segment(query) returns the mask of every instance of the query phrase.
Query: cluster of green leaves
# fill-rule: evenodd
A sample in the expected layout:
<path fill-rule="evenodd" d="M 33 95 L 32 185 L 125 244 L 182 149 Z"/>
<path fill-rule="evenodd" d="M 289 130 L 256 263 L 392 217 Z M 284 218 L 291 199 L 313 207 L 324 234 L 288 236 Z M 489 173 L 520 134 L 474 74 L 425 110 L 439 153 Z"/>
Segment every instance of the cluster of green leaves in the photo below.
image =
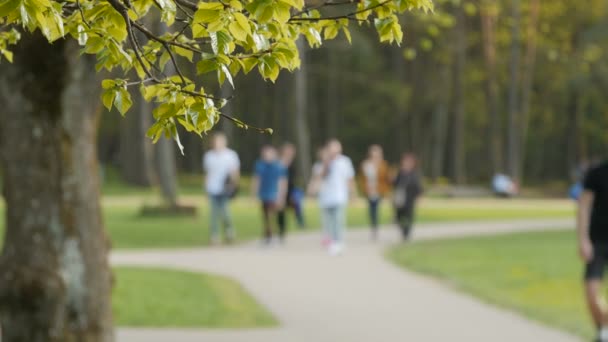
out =
<path fill-rule="evenodd" d="M 14 29 L 6 32 L 0 32 L 0 55 L 10 62 L 12 62 L 13 58 L 13 53 L 9 49 L 9 45 L 13 45 L 17 43 L 20 38 L 19 32 Z"/>
<path fill-rule="evenodd" d="M 124 115 L 132 105 L 131 89 L 139 89 L 146 100 L 159 103 L 154 112 L 155 122 L 148 133 L 155 140 L 163 135 L 176 137 L 178 123 L 189 131 L 201 134 L 211 129 L 223 116 L 246 128 L 243 123 L 220 112 L 226 101 L 207 93 L 209 78 L 205 74 L 213 74 L 220 85 L 227 81 L 233 88 L 235 76 L 256 69 L 265 80 L 275 81 L 281 70 L 293 71 L 300 66 L 300 60 L 296 42 L 302 35 L 311 47 L 318 47 L 326 40 L 335 39 L 341 32 L 350 41 L 349 23 L 355 22 L 376 27 L 381 42 L 400 43 L 403 36 L 398 15 L 412 9 L 432 10 L 432 0 L 326 0 L 322 2 L 307 3 L 303 0 L 234 0 L 218 1 L 164 0 L 5 0 L 0 6 L 0 23 L 9 28 L 21 27 L 28 31 L 40 30 L 50 42 L 68 35 L 79 42 L 84 53 L 97 55 L 97 70 L 122 70 L 123 78 L 103 81 L 102 101 L 109 110 L 113 106 Z M 15 30 L 0 33 L 11 37 L 0 36 L 0 53 L 9 61 L 12 57 L 6 45 L 17 41 L 18 35 Z M 185 75 L 179 66 L 195 64 L 196 75 Z"/>

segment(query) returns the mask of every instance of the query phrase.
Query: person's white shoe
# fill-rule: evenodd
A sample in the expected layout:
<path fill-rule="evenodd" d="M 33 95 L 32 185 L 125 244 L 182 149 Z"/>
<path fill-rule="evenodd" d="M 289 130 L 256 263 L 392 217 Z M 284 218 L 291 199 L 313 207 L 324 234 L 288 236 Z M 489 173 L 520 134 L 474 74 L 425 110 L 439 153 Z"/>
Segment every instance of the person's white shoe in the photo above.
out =
<path fill-rule="evenodd" d="M 608 327 L 602 327 L 599 332 L 598 340 L 601 342 L 608 342 Z"/>
<path fill-rule="evenodd" d="M 334 256 L 341 254 L 344 250 L 344 244 L 335 242 L 331 244 L 328 251 L 329 253 L 329 255 Z"/>

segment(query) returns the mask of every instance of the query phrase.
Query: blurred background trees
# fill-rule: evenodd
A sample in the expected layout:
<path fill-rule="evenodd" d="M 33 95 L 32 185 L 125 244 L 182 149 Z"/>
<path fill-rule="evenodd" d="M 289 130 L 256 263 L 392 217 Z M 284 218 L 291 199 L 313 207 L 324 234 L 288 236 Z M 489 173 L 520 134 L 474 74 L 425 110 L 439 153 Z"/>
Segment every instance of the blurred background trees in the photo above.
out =
<path fill-rule="evenodd" d="M 229 105 L 229 112 L 253 125 L 274 128 L 272 136 L 230 128 L 230 123 L 219 128 L 232 130 L 232 145 L 241 154 L 245 173 L 249 170 L 262 144 L 289 141 L 296 143 L 305 154 L 301 160 L 302 174 L 306 174 L 317 146 L 330 137 L 342 139 L 347 153 L 357 162 L 364 157 L 368 144 L 377 143 L 384 145 L 388 159 L 395 162 L 402 151 L 414 151 L 420 156 L 425 174 L 430 179 L 446 178 L 455 183 L 486 183 L 495 172 L 505 172 L 528 184 L 569 179 L 572 168 L 582 162 L 605 154 L 608 137 L 608 98 L 604 95 L 608 85 L 608 60 L 604 55 L 607 42 L 608 24 L 605 0 L 591 0 L 583 5 L 571 1 L 509 0 L 478 0 L 473 1 L 437 0 L 435 14 L 406 13 L 403 18 L 408 27 L 402 46 L 386 46 L 377 42 L 377 33 L 353 26 L 353 51 L 347 52 L 348 42 L 344 39 L 326 42 L 321 49 L 303 51 L 303 68 L 294 74 L 282 73 L 274 85 L 266 83 L 257 75 L 236 78 L 237 88 Z M 176 161 L 180 172 L 200 173 L 200 158 L 207 142 L 194 135 L 182 135 L 187 154 Z M 134 118 L 106 121 L 99 139 L 106 141 L 119 139 L 121 146 L 131 150 L 133 136 L 120 136 L 121 126 L 132 125 Z M 119 166 L 126 180 L 130 180 L 131 169 L 110 145 L 103 143 L 102 162 Z M 135 151 L 130 163 L 151 153 Z M 133 183 L 147 183 L 145 172 Z"/>

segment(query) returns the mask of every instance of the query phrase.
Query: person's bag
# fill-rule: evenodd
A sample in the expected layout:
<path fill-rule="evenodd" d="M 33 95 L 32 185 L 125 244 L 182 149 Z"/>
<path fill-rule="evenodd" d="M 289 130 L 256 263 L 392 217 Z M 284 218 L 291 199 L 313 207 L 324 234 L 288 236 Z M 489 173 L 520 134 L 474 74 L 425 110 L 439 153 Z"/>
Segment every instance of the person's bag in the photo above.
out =
<path fill-rule="evenodd" d="M 397 208 L 401 208 L 405 206 L 407 199 L 407 182 L 404 178 L 400 178 L 396 185 L 395 186 L 393 193 L 393 205 Z"/>
<path fill-rule="evenodd" d="M 396 188 L 395 189 L 393 193 L 393 203 L 395 207 L 399 208 L 404 207 L 407 199 L 407 195 L 405 189 L 399 188 L 400 187 Z"/>
<path fill-rule="evenodd" d="M 232 177 L 230 175 L 226 177 L 226 179 L 224 185 L 223 195 L 230 199 L 231 199 L 235 198 L 238 193 L 239 189 L 239 188 L 238 184 L 234 181 Z"/>

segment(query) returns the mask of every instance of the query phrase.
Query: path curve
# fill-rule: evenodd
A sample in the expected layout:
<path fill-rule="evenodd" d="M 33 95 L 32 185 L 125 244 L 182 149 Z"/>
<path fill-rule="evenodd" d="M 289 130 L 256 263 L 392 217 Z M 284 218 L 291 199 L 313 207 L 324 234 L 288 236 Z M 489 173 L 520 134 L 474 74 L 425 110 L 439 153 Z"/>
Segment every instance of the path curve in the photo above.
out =
<path fill-rule="evenodd" d="M 365 230 L 351 230 L 347 236 L 348 246 L 344 255 L 329 258 L 320 247 L 318 232 L 290 235 L 287 245 L 263 250 L 255 242 L 228 248 L 206 248 L 171 250 L 121 251 L 112 252 L 111 258 L 113 265 L 133 265 L 156 266 L 221 274 L 235 278 L 280 320 L 280 328 L 242 330 L 203 330 L 118 328 L 117 335 L 119 342 L 163 342 L 167 341 L 192 342 L 207 341 L 218 342 L 332 342 L 471 341 L 535 341 L 567 342 L 580 340 L 575 337 L 528 320 L 514 313 L 481 302 L 467 295 L 457 292 L 434 280 L 401 269 L 383 259 L 383 249 L 399 239 L 396 229 L 382 229 L 380 242 L 369 242 L 369 232 Z M 421 224 L 414 233 L 414 240 L 457 237 L 515 232 L 566 229 L 573 226 L 572 220 L 556 219 Z"/>

